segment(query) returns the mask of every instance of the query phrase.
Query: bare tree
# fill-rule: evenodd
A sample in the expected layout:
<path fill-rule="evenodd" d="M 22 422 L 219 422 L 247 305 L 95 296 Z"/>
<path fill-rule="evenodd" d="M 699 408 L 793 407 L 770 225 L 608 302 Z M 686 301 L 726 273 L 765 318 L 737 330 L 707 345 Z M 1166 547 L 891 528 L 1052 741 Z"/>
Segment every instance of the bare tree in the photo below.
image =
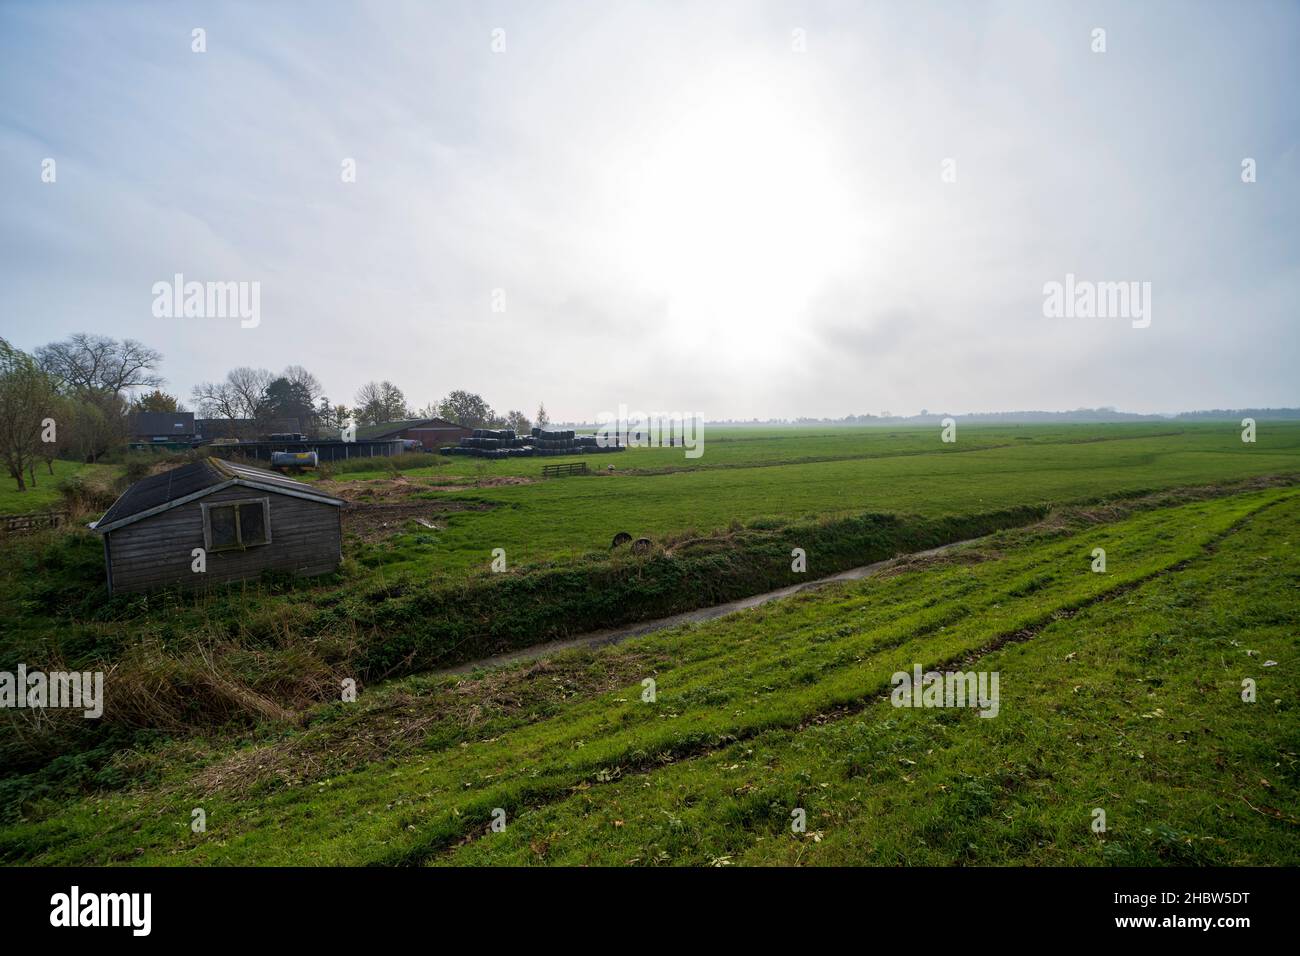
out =
<path fill-rule="evenodd" d="M 291 365 L 285 368 L 280 377 L 285 379 L 312 404 L 316 403 L 323 394 L 323 387 L 315 375 L 302 366 L 296 365 Z"/>
<path fill-rule="evenodd" d="M 200 417 L 233 421 L 242 417 L 238 395 L 226 381 L 213 383 L 206 382 L 196 385 L 192 390 L 191 397 L 199 412 Z"/>
<path fill-rule="evenodd" d="M 128 389 L 143 388 L 157 388 L 166 380 L 155 372 L 163 357 L 160 353 L 132 339 L 117 340 L 102 336 L 78 333 L 63 341 L 51 343 L 35 350 L 36 361 L 43 370 L 54 378 L 61 388 L 83 397 L 90 393 L 105 392 L 116 395 Z"/>
<path fill-rule="evenodd" d="M 379 382 L 367 382 L 358 391 L 355 398 L 355 413 L 359 424 L 375 424 L 406 419 L 410 414 L 404 394 L 399 388 L 389 381 Z"/>
<path fill-rule="evenodd" d="M 263 417 L 266 410 L 266 397 L 267 389 L 275 376 L 269 370 L 247 367 L 238 367 L 227 373 L 226 381 L 235 393 L 240 407 L 244 413 L 244 417 L 259 420 Z"/>
<path fill-rule="evenodd" d="M 356 393 L 354 403 L 354 412 L 358 423 L 363 425 L 376 424 L 387 419 L 383 418 L 384 406 L 383 393 L 379 383 L 371 381 L 362 385 Z"/>
<path fill-rule="evenodd" d="M 387 421 L 406 420 L 410 415 L 405 396 L 402 390 L 389 381 L 385 380 L 380 385 L 384 406 L 384 413 Z"/>
<path fill-rule="evenodd" d="M 231 420 L 244 419 L 260 420 L 267 411 L 267 389 L 275 377 L 269 370 L 240 367 L 230 370 L 221 382 L 205 382 L 195 386 L 191 396 L 203 417 Z"/>

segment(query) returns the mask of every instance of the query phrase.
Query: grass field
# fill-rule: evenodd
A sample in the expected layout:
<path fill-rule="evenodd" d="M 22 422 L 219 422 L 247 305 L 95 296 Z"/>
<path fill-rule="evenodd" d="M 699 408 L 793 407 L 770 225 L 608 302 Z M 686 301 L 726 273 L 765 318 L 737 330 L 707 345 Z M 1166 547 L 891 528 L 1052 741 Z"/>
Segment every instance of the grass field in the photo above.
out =
<path fill-rule="evenodd" d="M 118 795 L 85 799 L 0 833 L 0 856 L 11 862 L 264 863 L 766 863 L 770 862 L 1299 863 L 1294 667 L 1300 566 L 1295 547 L 1300 496 L 1272 490 L 1130 514 L 1074 513 L 872 581 L 835 587 L 747 613 L 557 660 L 459 680 L 418 678 L 384 688 L 359 704 L 324 707 L 307 729 L 224 746 L 190 741 L 135 755 L 125 769 L 150 782 Z M 887 702 L 890 674 L 914 665 L 1000 671 L 1004 694 L 998 718 L 985 720 L 968 711 L 898 710 Z M 194 806 L 206 810 L 209 830 L 195 835 L 187 826 Z M 1258 678 L 1259 702 L 1242 703 L 1241 679 Z M 1107 834 L 1089 830 L 1094 807 L 1108 810 Z M 1089 570 L 1095 547 L 1107 549 L 1108 573 Z M 795 807 L 807 812 L 807 834 L 788 829 Z M 655 703 L 640 698 L 645 676 L 658 683 Z M 496 807 L 507 815 L 505 832 L 488 832 Z"/>
<path fill-rule="evenodd" d="M 942 444 L 935 430 L 844 429 L 844 434 L 779 437 L 725 433 L 707 441 L 705 455 L 693 464 L 677 449 L 633 449 L 618 455 L 592 456 L 595 465 L 615 464 L 616 474 L 449 492 L 426 492 L 431 500 L 484 504 L 486 509 L 448 514 L 437 536 L 414 530 L 361 553 L 363 563 L 417 576 L 480 573 L 490 565 L 493 548 L 504 548 L 511 565 L 525 565 L 572 559 L 606 549 L 617 531 L 646 536 L 689 535 L 756 521 L 791 521 L 868 511 L 936 516 L 988 511 L 1024 504 L 1082 500 L 1238 478 L 1300 471 L 1300 424 L 1278 423 L 1255 445 L 1241 443 L 1239 431 L 1228 424 L 1171 429 L 1166 426 L 973 428 L 963 429 L 956 444 Z M 491 464 L 484 474 L 538 474 L 542 463 L 569 459 L 515 459 Z M 441 465 L 436 477 L 414 469 L 405 478 L 443 486 L 454 469 L 468 473 L 474 466 L 457 459 L 455 466 Z M 377 471 L 345 476 L 347 480 L 382 477 Z"/>
<path fill-rule="evenodd" d="M 430 507 L 437 532 L 400 519 L 352 526 L 341 573 L 312 583 L 266 580 L 208 593 L 105 597 L 99 541 L 75 530 L 13 541 L 0 548 L 0 670 L 17 664 L 109 669 L 109 704 L 103 721 L 53 720 L 36 730 L 10 711 L 0 746 L 0 861 L 49 863 L 1211 863 L 1297 863 L 1296 682 L 1300 571 L 1295 552 L 1300 506 L 1300 425 L 1270 423 L 1253 446 L 1229 425 L 965 429 L 954 447 L 927 431 L 721 433 L 694 464 L 668 448 L 613 454 L 614 474 L 527 482 L 541 463 L 438 461 L 424 468 L 339 474 L 327 479 L 360 506 Z M 617 645 L 459 677 L 423 675 L 429 667 L 596 627 L 689 609 L 990 531 L 977 543 L 879 575 Z M 889 676 L 913 667 L 999 671 L 1003 695 L 999 717 L 888 706 Z M 652 554 L 608 553 L 615 530 L 652 536 Z M 361 678 L 357 703 L 335 703 L 342 677 Z M 511 555 L 507 574 L 487 571 L 492 547 Z M 791 572 L 790 547 L 807 547 L 808 573 Z M 1243 676 L 1259 681 L 1258 703 L 1240 701 Z M 206 834 L 188 829 L 195 806 L 207 812 Z M 1088 829 L 1097 807 L 1111 820 L 1105 835 Z M 795 808 L 807 812 L 807 833 L 789 830 Z M 1107 551 L 1106 573 L 1090 569 L 1096 547 Z M 509 821 L 503 833 L 487 829 L 495 808 Z M 657 700 L 642 702 L 644 679 L 656 681 Z"/>
<path fill-rule="evenodd" d="M 6 477 L 0 483 L 0 514 L 15 514 L 55 509 L 62 505 L 62 499 L 58 488 L 59 482 L 78 474 L 97 474 L 110 475 L 116 472 L 116 467 L 109 465 L 92 465 L 60 460 L 55 460 L 53 464 L 54 475 L 50 475 L 46 464 L 42 461 L 37 470 L 37 485 L 20 492 L 13 478 Z"/>

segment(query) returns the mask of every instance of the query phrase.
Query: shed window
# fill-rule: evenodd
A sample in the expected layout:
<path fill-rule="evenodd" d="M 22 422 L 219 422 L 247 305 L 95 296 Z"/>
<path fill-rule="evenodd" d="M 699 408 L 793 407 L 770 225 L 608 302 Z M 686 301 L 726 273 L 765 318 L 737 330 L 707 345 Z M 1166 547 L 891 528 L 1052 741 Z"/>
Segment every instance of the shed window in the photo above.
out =
<path fill-rule="evenodd" d="M 214 549 L 234 547 L 239 546 L 239 538 L 236 517 L 236 508 L 233 506 L 209 508 L 207 514 L 209 526 L 210 548 Z"/>
<path fill-rule="evenodd" d="M 266 526 L 263 502 L 256 502 L 239 505 L 238 512 L 240 540 L 245 546 L 266 543 Z"/>
<path fill-rule="evenodd" d="M 269 498 L 203 504 L 205 544 L 208 550 L 240 549 L 268 543 L 270 539 L 269 528 Z"/>

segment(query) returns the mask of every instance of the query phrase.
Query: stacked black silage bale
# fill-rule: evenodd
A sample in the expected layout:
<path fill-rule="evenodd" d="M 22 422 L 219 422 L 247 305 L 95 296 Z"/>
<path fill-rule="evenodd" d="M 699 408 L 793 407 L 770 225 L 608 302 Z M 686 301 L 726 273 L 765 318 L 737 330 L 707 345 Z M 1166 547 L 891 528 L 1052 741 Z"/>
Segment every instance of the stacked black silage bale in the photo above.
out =
<path fill-rule="evenodd" d="M 623 451 L 623 446 L 600 447 L 596 436 L 579 436 L 572 430 L 548 430 L 533 426 L 530 436 L 519 436 L 513 429 L 474 429 L 471 437 L 461 438 L 459 446 L 442 448 L 442 455 L 465 455 L 492 459 L 534 456 L 540 457 Z"/>

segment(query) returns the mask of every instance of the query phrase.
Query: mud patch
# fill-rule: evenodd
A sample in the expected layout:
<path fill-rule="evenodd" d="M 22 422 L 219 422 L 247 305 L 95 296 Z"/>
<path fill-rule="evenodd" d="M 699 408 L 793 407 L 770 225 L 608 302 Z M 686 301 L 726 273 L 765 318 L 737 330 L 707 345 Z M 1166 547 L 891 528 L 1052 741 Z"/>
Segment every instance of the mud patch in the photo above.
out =
<path fill-rule="evenodd" d="M 394 478 L 360 480 L 321 480 L 317 486 L 324 492 L 351 502 L 373 503 L 399 500 L 431 492 L 460 493 L 486 488 L 532 484 L 539 479 L 521 476 L 501 476 L 458 480 L 436 477 L 413 477 L 401 475 Z"/>
<path fill-rule="evenodd" d="M 404 531 L 438 531 L 445 528 L 444 516 L 458 512 L 490 510 L 494 505 L 482 501 L 443 500 L 424 497 L 432 492 L 459 492 L 474 491 L 473 483 L 447 484 L 444 479 L 411 477 L 400 475 L 394 478 L 346 481 L 323 481 L 319 483 L 320 490 L 341 498 L 347 502 L 343 512 L 344 531 L 365 541 L 376 541 Z M 505 477 L 497 479 L 486 479 L 484 485 L 530 483 L 532 479 Z"/>
<path fill-rule="evenodd" d="M 409 500 L 384 503 L 352 502 L 343 509 L 343 531 L 367 541 L 379 540 L 400 532 L 424 530 L 434 532 L 446 529 L 445 516 L 458 512 L 490 510 L 493 506 L 484 502 Z"/>
<path fill-rule="evenodd" d="M 460 492 L 482 488 L 501 487 L 533 484 L 538 483 L 539 479 L 525 476 L 498 476 L 479 479 L 466 479 L 462 481 L 448 483 L 443 480 L 429 479 L 429 483 L 423 490 L 430 491 Z"/>

